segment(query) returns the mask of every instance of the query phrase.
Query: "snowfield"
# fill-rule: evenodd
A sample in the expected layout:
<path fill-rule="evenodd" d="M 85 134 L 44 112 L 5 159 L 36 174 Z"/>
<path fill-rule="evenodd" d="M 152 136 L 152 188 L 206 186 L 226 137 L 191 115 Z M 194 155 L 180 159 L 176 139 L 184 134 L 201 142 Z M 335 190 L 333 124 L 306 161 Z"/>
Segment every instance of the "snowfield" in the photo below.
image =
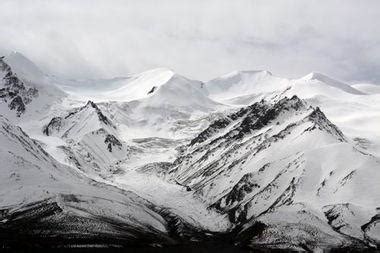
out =
<path fill-rule="evenodd" d="M 0 59 L 0 225 L 1 245 L 5 247 L 20 245 L 69 246 L 126 246 L 163 247 L 190 243 L 229 242 L 235 247 L 270 248 L 302 250 L 341 249 L 375 249 L 380 247 L 380 89 L 375 85 L 367 84 L 350 85 L 320 73 L 314 72 L 297 79 L 280 78 L 267 71 L 236 71 L 206 82 L 189 79 L 167 69 L 156 69 L 113 79 L 91 80 L 68 80 L 45 74 L 36 65 L 18 52 Z"/>

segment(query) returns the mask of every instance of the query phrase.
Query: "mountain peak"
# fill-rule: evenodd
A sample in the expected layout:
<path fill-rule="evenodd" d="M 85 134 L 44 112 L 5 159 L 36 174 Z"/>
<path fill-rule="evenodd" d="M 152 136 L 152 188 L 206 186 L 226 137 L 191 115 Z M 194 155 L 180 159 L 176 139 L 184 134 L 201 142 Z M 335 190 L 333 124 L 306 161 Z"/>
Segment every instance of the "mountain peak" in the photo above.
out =
<path fill-rule="evenodd" d="M 99 109 L 97 105 L 95 105 L 97 104 L 92 101 L 90 100 L 89 99 L 85 106 L 86 107 L 91 107 L 95 109 Z"/>
<path fill-rule="evenodd" d="M 347 84 L 332 78 L 324 74 L 316 72 L 312 72 L 307 75 L 301 78 L 300 80 L 313 83 L 315 82 L 319 82 L 338 89 L 345 91 L 345 92 L 357 95 L 363 95 L 364 93 L 354 88 Z"/>
<path fill-rule="evenodd" d="M 77 138 L 81 137 L 87 133 L 93 131 L 103 128 L 107 129 L 111 134 L 116 128 L 116 127 L 107 116 L 105 116 L 97 104 L 90 100 L 83 106 L 78 108 L 68 113 L 66 116 L 60 117 L 54 117 L 43 129 L 43 133 L 46 135 L 60 135 L 65 138 L 69 137 L 73 137 Z"/>
<path fill-rule="evenodd" d="M 101 122 L 114 128 L 116 128 L 115 127 L 112 123 L 108 118 L 109 117 L 105 116 L 101 110 L 97 105 L 97 104 L 90 100 L 86 103 L 86 105 L 81 108 L 77 111 L 74 113 L 76 114 L 79 112 L 85 111 L 87 109 L 94 109 L 100 121 Z M 69 114 L 71 118 L 71 116 L 74 114 Z M 67 118 L 66 116 L 65 118 Z"/>
<path fill-rule="evenodd" d="M 244 77 L 251 76 L 260 75 L 267 76 L 265 75 L 272 76 L 272 74 L 270 71 L 264 70 L 236 70 L 221 76 L 222 77 L 216 78 L 218 79 L 224 79 L 240 77 Z"/>
<path fill-rule="evenodd" d="M 319 72 L 310 72 L 310 73 L 303 77 L 302 79 L 309 80 L 322 80 L 327 78 L 330 79 L 332 79 L 328 77 L 328 76 Z"/>

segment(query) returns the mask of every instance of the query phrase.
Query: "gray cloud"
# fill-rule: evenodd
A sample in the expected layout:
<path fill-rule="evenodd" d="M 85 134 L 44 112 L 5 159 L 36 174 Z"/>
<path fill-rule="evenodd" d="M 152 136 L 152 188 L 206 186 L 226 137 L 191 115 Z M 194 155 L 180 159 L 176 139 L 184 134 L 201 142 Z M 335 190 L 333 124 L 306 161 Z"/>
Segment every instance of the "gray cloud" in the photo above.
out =
<path fill-rule="evenodd" d="M 20 51 L 38 64 L 47 72 L 68 77 L 108 77 L 141 71 L 156 67 L 169 67 L 180 73 L 194 78 L 206 80 L 236 69 L 266 69 L 280 76 L 297 77 L 312 71 L 320 71 L 348 81 L 380 82 L 380 35 L 378 31 L 380 11 L 380 0 L 322 0 L 318 1 L 284 0 L 237 0 L 187 1 L 181 0 L 97 1 L 93 0 L 81 1 L 36 0 L 32 1 L 2 0 L 0 4 L 0 45 L 2 51 L 13 50 Z"/>

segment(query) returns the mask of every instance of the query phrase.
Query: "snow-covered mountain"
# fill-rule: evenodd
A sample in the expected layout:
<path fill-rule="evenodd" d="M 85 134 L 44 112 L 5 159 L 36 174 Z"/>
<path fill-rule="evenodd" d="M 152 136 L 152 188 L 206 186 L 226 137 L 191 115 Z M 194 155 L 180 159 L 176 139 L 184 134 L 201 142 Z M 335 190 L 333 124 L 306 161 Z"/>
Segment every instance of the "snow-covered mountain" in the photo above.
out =
<path fill-rule="evenodd" d="M 329 228 L 329 222 L 334 222 L 336 217 L 325 217 L 323 207 L 328 213 L 330 203 L 354 205 L 365 210 L 367 217 L 362 219 L 370 220 L 376 216 L 376 210 L 380 201 L 380 194 L 367 194 L 380 192 L 379 186 L 375 183 L 380 180 L 380 160 L 356 148 L 335 125 L 330 122 L 319 108 L 308 107 L 303 101 L 295 96 L 289 99 L 285 98 L 272 105 L 262 101 L 252 105 L 215 122 L 193 139 L 183 153 L 175 162 L 171 172 L 175 180 L 191 189 L 212 207 L 229 214 L 231 221 L 237 223 L 263 222 L 269 226 L 263 233 L 268 233 L 264 243 L 280 246 L 278 239 L 282 240 L 283 248 L 301 244 L 305 240 L 310 241 L 312 247 L 330 244 L 336 247 L 349 242 L 345 236 L 364 238 L 368 238 L 367 244 L 373 239 L 364 230 L 358 235 L 347 231 L 343 232 Z M 289 241 L 279 238 L 277 234 L 285 234 L 290 227 L 295 235 L 301 233 L 305 235 Z M 314 225 L 312 221 L 306 226 L 295 226 L 291 225 L 303 219 L 318 220 Z M 342 217 L 345 223 L 353 229 L 360 230 L 360 226 Z M 290 220 L 280 218 L 294 214 L 295 218 Z M 252 244 L 261 243 L 261 239 L 253 238 Z M 322 235 L 328 232 L 330 238 L 323 238 Z M 345 216 L 336 210 L 336 216 Z M 298 212 L 303 212 L 302 217 L 297 217 Z"/>
<path fill-rule="evenodd" d="M 379 97 L 378 93 L 369 93 L 355 88 L 355 85 L 352 86 L 319 73 L 311 73 L 299 79 L 289 79 L 276 77 L 266 71 L 245 71 L 241 72 L 234 72 L 225 76 L 206 82 L 204 86 L 209 87 L 210 97 L 219 102 L 235 106 L 246 106 L 264 99 L 270 101 L 277 101 L 285 97 L 291 97 L 295 95 L 312 105 L 320 107 L 323 112 L 349 137 L 365 144 L 368 150 L 373 154 L 380 155 L 380 132 L 376 129 L 380 124 L 380 116 L 378 112 L 380 108 Z M 221 96 L 213 87 L 214 85 L 224 87 L 232 92 L 226 92 Z M 235 83 L 230 80 L 237 80 Z"/>
<path fill-rule="evenodd" d="M 0 225 L 3 246 L 21 243 L 26 244 L 35 242 L 41 245 L 58 244 L 68 245 L 82 241 L 83 244 L 90 243 L 100 244 L 122 241 L 126 244 L 139 236 L 148 243 L 170 241 L 164 217 L 152 204 L 131 192 L 119 189 L 106 184 L 91 180 L 85 175 L 70 167 L 62 165 L 56 161 L 33 140 L 18 127 L 11 124 L 8 120 L 1 116 L 0 121 L 1 128 L 0 133 L 1 146 L 0 155 L 2 163 L 1 170 L 2 174 L 1 181 L 0 204 L 1 202 Z M 14 236 L 18 236 L 25 239 L 16 242 Z"/>
<path fill-rule="evenodd" d="M 0 115 L 0 158 L 3 163 L 1 167 L 2 176 L 0 180 L 1 185 L 0 198 L 0 233 L 2 245 L 6 247 L 15 247 L 36 245 L 43 246 L 61 246 L 100 245 L 138 246 L 170 245 L 177 244 L 183 241 L 194 240 L 204 237 L 211 237 L 201 230 L 195 219 L 194 214 L 180 214 L 161 203 L 157 205 L 125 187 L 121 189 L 106 182 L 96 181 L 76 168 L 64 165 L 58 162 L 45 151 L 37 141 L 33 140 L 18 127 L 13 125 L 4 117 Z M 206 208 L 204 212 L 215 218 Z M 199 204 L 197 212 L 201 212 Z"/>
<path fill-rule="evenodd" d="M 0 59 L 1 86 L 0 109 L 0 157 L 2 162 L 0 182 L 0 235 L 6 246 L 15 245 L 23 238 L 25 243 L 52 245 L 115 245 L 122 246 L 141 245 L 152 247 L 180 244 L 202 246 L 207 242 L 230 247 L 277 248 L 308 250 L 339 248 L 375 248 L 380 246 L 380 189 L 378 185 L 380 178 L 380 97 L 373 85 L 350 85 L 316 72 L 297 79 L 280 78 L 267 71 L 236 71 L 206 82 L 189 79 L 167 69 L 158 69 L 111 79 L 70 80 L 45 74 L 32 62 L 18 52 Z"/>

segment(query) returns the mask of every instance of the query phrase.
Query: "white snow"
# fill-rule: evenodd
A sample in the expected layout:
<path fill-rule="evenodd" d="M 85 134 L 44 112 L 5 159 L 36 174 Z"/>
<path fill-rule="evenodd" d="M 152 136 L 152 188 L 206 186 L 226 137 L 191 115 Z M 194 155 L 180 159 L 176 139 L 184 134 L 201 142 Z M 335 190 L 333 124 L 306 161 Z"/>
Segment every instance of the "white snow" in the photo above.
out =
<path fill-rule="evenodd" d="M 204 83 L 181 76 L 168 69 L 157 69 L 114 79 L 94 80 L 67 80 L 46 75 L 21 54 L 15 53 L 8 57 L 9 63 L 17 74 L 26 84 L 39 90 L 39 96 L 28 105 L 25 113 L 18 118 L 0 101 L 1 126 L 0 141 L 1 170 L 0 207 L 17 206 L 50 197 L 58 199 L 66 210 L 76 211 L 79 204 L 65 202 L 60 195 L 73 193 L 85 201 L 84 207 L 92 214 L 105 213 L 111 216 L 118 216 L 136 226 L 151 225 L 161 231 L 166 231 L 164 219 L 147 207 L 151 204 L 168 209 L 186 221 L 198 227 L 213 231 L 224 231 L 232 227 L 226 215 L 208 207 L 220 200 L 220 208 L 238 207 L 237 216 L 247 204 L 247 218 L 259 216 L 261 221 L 270 223 L 268 241 L 281 235 L 285 238 L 293 236 L 299 239 L 324 240 L 333 244 L 346 243 L 346 238 L 332 229 L 324 213 L 333 209 L 339 216 L 331 225 L 345 224 L 339 232 L 361 239 L 368 236 L 374 240 L 380 240 L 378 223 L 372 224 L 365 233 L 359 228 L 376 214 L 375 210 L 380 206 L 380 99 L 380 90 L 376 85 L 364 84 L 350 85 L 316 72 L 297 79 L 279 78 L 266 71 L 236 71 Z M 203 144 L 183 148 L 212 122 L 240 108 L 265 99 L 270 105 L 295 94 L 306 102 L 305 109 L 284 111 L 270 124 L 252 132 L 240 140 L 230 143 L 225 140 L 213 141 L 225 134 L 235 135 L 243 119 L 231 122 L 225 129 L 215 131 Z M 344 133 L 345 142 L 324 130 L 308 131 L 314 124 L 307 118 L 316 106 Z M 225 197 L 244 175 L 249 174 L 260 187 L 254 188 L 239 200 L 229 203 Z M 140 168 L 154 163 L 171 162 L 183 154 L 190 155 L 178 165 L 169 177 L 166 171 L 146 173 Z M 59 116 L 63 118 L 62 128 L 48 137 L 41 132 L 51 119 Z M 104 141 L 106 134 L 113 134 L 123 146 L 109 151 Z M 89 100 L 94 101 L 102 114 L 108 118 L 112 125 L 102 123 L 94 106 L 83 107 Z M 310 227 L 319 231 L 313 239 L 305 235 Z M 77 166 L 62 147 L 70 150 L 81 166 Z M 189 191 L 174 182 L 172 176 L 193 189 Z M 291 233 L 287 234 L 290 224 L 303 223 L 298 227 L 291 227 Z M 275 141 L 276 135 L 288 132 L 283 138 Z M 25 136 L 16 125 L 20 126 L 30 137 Z M 100 187 L 91 184 L 92 180 L 104 186 Z M 127 194 L 120 193 L 119 189 L 126 190 Z M 288 196 L 292 202 L 285 205 Z M 97 198 L 94 205 L 88 203 Z"/>

